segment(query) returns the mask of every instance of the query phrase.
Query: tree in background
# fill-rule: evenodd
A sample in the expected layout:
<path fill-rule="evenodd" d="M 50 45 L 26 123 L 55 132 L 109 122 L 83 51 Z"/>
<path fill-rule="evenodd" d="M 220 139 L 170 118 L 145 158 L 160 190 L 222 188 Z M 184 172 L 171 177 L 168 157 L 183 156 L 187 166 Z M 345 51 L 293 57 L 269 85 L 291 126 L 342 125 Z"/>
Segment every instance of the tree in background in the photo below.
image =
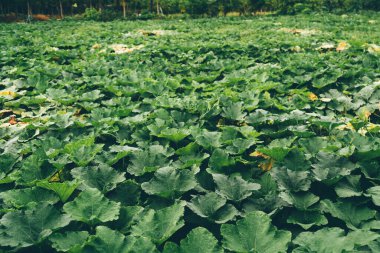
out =
<path fill-rule="evenodd" d="M 106 11 L 107 15 L 112 13 L 112 16 L 125 18 L 130 15 L 143 13 L 153 15 L 153 13 L 162 14 L 187 13 L 191 15 L 202 15 L 217 16 L 220 12 L 225 15 L 229 12 L 237 12 L 241 14 L 249 14 L 256 11 L 262 10 L 266 11 L 271 10 L 286 14 L 292 14 L 301 12 L 320 11 L 342 12 L 346 11 L 371 10 L 380 10 L 380 0 L 0 0 L 0 15 L 11 14 L 15 16 L 32 14 L 44 14 L 56 16 L 63 18 L 67 15 L 80 14 L 85 13 L 86 9 L 94 8 L 99 12 Z"/>

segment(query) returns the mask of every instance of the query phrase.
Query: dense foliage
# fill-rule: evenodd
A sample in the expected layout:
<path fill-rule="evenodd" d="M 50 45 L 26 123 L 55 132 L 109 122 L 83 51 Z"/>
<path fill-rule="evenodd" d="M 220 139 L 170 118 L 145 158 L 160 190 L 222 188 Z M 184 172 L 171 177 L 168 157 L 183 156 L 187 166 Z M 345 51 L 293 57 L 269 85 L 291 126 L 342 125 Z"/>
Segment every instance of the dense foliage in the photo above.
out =
<path fill-rule="evenodd" d="M 245 19 L 202 19 L 186 21 L 90 22 L 51 22 L 36 24 L 9 24 L 0 26 L 0 204 L 0 251 L 35 252 L 161 252 L 165 253 L 228 252 L 327 252 L 379 252 L 380 244 L 380 158 L 380 51 L 379 14 L 368 15 L 268 17 Z"/>
<path fill-rule="evenodd" d="M 215 16 L 222 13 L 235 12 L 242 14 L 248 14 L 261 10 L 292 14 L 297 13 L 319 12 L 324 11 L 334 12 L 368 10 L 380 10 L 380 1 L 376 0 L 41 0 L 37 1 L 27 0 L 2 0 L 0 3 L 0 15 L 14 13 L 19 14 L 34 13 L 54 15 L 75 14 L 82 14 L 90 9 L 101 11 L 108 10 L 102 17 L 100 14 L 93 19 L 109 20 L 118 17 L 123 17 L 122 13 L 124 10 L 124 17 L 130 17 L 139 14 L 145 17 L 149 17 L 148 13 L 167 14 L 185 13 L 193 15 L 208 15 Z"/>

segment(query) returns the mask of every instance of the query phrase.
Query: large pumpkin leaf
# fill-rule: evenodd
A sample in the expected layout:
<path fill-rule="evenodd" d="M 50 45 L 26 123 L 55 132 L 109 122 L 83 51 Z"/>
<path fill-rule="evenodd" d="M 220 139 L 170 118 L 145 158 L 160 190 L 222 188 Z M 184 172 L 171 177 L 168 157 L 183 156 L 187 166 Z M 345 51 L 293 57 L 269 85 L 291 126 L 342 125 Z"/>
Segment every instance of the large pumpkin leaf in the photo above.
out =
<path fill-rule="evenodd" d="M 231 204 L 226 204 L 227 200 L 224 198 L 213 192 L 209 192 L 208 194 L 195 196 L 187 205 L 192 211 L 201 217 L 208 219 L 217 223 L 225 223 L 234 218 L 238 213 L 237 209 Z"/>
<path fill-rule="evenodd" d="M 237 175 L 227 176 L 220 174 L 212 174 L 213 178 L 215 183 L 216 183 L 217 187 L 216 193 L 230 200 L 236 201 L 238 202 L 245 199 L 253 194 L 253 191 L 257 191 L 261 188 L 260 184 L 255 183 L 251 183 L 243 179 L 241 176 Z"/>
<path fill-rule="evenodd" d="M 372 198 L 373 203 L 378 206 L 380 206 L 380 186 L 376 186 L 372 187 L 368 189 L 366 194 L 365 195 Z"/>
<path fill-rule="evenodd" d="M 155 171 L 161 167 L 169 166 L 170 162 L 167 158 L 173 155 L 173 151 L 160 145 L 153 145 L 148 148 L 149 149 L 134 152 L 131 159 L 131 163 L 127 169 L 128 173 L 136 176 L 140 176 L 146 174 L 144 173 Z"/>
<path fill-rule="evenodd" d="M 244 218 L 238 221 L 235 225 L 231 224 L 223 224 L 221 227 L 221 232 L 223 239 L 223 247 L 228 250 L 239 253 L 250 252 L 275 253 L 287 251 L 288 245 L 291 240 L 291 233 L 287 231 L 277 230 L 271 223 L 269 216 L 262 212 L 257 211 L 250 213 Z"/>
<path fill-rule="evenodd" d="M 83 183 L 82 189 L 91 188 L 95 188 L 99 190 L 104 193 L 114 189 L 117 185 L 125 180 L 124 172 L 120 173 L 113 168 L 104 164 L 96 166 L 84 167 L 78 167 L 70 171 L 74 178 Z"/>
<path fill-rule="evenodd" d="M 5 174 L 12 170 L 13 166 L 17 163 L 19 159 L 19 155 L 12 153 L 4 153 L 0 154 L 0 165 L 1 173 L 3 173 Z M 1 177 L 1 174 L 0 175 Z"/>
<path fill-rule="evenodd" d="M 219 148 L 222 145 L 221 142 L 222 133 L 218 132 L 212 132 L 205 130 L 204 130 L 198 135 L 197 135 L 195 139 L 197 144 L 201 145 L 202 146 L 207 149 Z"/>
<path fill-rule="evenodd" d="M 96 229 L 96 234 L 90 237 L 88 241 L 81 251 L 85 253 L 100 253 L 109 252 L 132 253 L 142 252 L 151 253 L 158 252 L 154 244 L 148 239 L 144 237 L 125 236 L 119 232 L 108 228 L 104 226 L 98 226 Z"/>
<path fill-rule="evenodd" d="M 21 185 L 27 185 L 39 180 L 43 180 L 50 177 L 54 174 L 56 170 L 51 166 L 47 164 L 47 158 L 42 150 L 39 149 L 34 153 L 25 159 L 24 160 L 20 169 L 17 173 L 17 183 Z"/>
<path fill-rule="evenodd" d="M 196 252 L 209 253 L 221 253 L 223 252 L 222 248 L 218 245 L 218 241 L 206 228 L 199 227 L 190 231 L 185 239 L 181 240 L 180 244 L 179 246 L 174 243 L 170 242 L 166 243 L 164 248 L 163 253 L 192 253 Z"/>
<path fill-rule="evenodd" d="M 146 212 L 139 220 L 136 225 L 132 226 L 131 231 L 132 235 L 137 236 L 141 236 L 149 238 L 155 243 L 160 244 L 164 242 L 173 234 L 184 225 L 183 217 L 184 213 L 185 202 L 180 202 L 171 206 L 156 211 L 151 209 Z"/>
<path fill-rule="evenodd" d="M 345 178 L 338 182 L 336 186 L 335 187 L 335 191 L 339 197 L 344 198 L 361 196 L 363 192 L 360 184 L 360 180 L 361 176 L 359 175 L 355 176 L 353 175 L 349 175 L 351 176 L 346 176 Z"/>
<path fill-rule="evenodd" d="M 189 135 L 190 135 L 190 131 L 187 129 L 181 129 L 169 128 L 161 131 L 157 136 L 163 138 L 165 138 L 172 141 L 177 143 L 178 142 L 184 139 Z"/>
<path fill-rule="evenodd" d="M 44 189 L 33 187 L 34 188 L 29 188 L 5 191 L 0 193 L 0 197 L 8 206 L 12 206 L 18 208 L 26 206 L 30 203 L 35 203 L 39 204 L 43 202 L 46 202 L 50 204 L 54 204 L 60 200 L 54 193 Z"/>
<path fill-rule="evenodd" d="M 62 202 L 66 202 L 71 195 L 72 195 L 76 188 L 77 188 L 78 184 L 77 182 L 64 182 L 60 183 L 56 182 L 40 181 L 41 182 L 37 182 L 37 186 L 38 186 L 42 188 L 50 190 L 56 193 L 60 198 Z"/>
<path fill-rule="evenodd" d="M 69 232 L 61 233 L 56 233 L 50 236 L 49 239 L 52 243 L 52 247 L 58 251 L 63 252 L 73 251 L 75 250 L 79 251 L 80 247 L 82 246 L 89 236 L 89 233 L 86 231 L 67 231 Z"/>
<path fill-rule="evenodd" d="M 334 217 L 343 220 L 350 229 L 355 229 L 359 227 L 362 222 L 372 219 L 376 215 L 376 211 L 364 206 L 360 206 L 355 204 L 351 202 L 333 202 L 330 200 L 322 200 L 321 203 L 323 211 L 329 213 Z"/>
<path fill-rule="evenodd" d="M 313 205 L 319 201 L 319 197 L 309 192 L 304 192 L 290 193 L 282 192 L 280 195 L 281 198 L 289 204 L 293 206 L 299 210 L 304 210 L 302 211 L 308 210 L 309 207 Z"/>
<path fill-rule="evenodd" d="M 119 213 L 120 209 L 120 203 L 108 200 L 98 189 L 90 188 L 80 193 L 73 201 L 66 203 L 63 207 L 64 211 L 71 216 L 73 220 L 81 221 L 88 224 L 92 225 L 114 220 L 118 218 Z"/>
<path fill-rule="evenodd" d="M 230 103 L 224 107 L 223 108 L 223 112 L 221 115 L 226 118 L 229 119 L 239 121 L 243 120 L 246 115 L 247 114 L 243 112 L 243 103 L 241 102 L 237 102 L 239 103 Z"/>
<path fill-rule="evenodd" d="M 212 170 L 217 172 L 222 170 L 221 169 L 224 167 L 231 166 L 235 164 L 235 161 L 228 153 L 221 149 L 215 149 L 211 156 L 209 160 L 209 165 Z"/>
<path fill-rule="evenodd" d="M 356 165 L 349 161 L 348 159 L 324 152 L 319 152 L 317 155 L 317 162 L 312 165 L 313 169 L 313 173 L 316 179 L 325 183 L 332 184 L 336 182 L 341 178 L 350 174 L 352 170 L 356 169 Z"/>
<path fill-rule="evenodd" d="M 56 230 L 63 227 L 67 226 L 71 221 L 68 215 L 61 214 L 56 208 L 46 203 L 42 203 L 32 208 L 30 208 L 25 211 L 17 211 L 6 213 L 0 221 L 0 246 L 9 246 L 15 248 L 22 248 L 38 244 L 41 242 Z"/>
<path fill-rule="evenodd" d="M 157 170 L 153 178 L 149 182 L 145 182 L 141 184 L 142 189 L 147 193 L 153 195 L 157 195 L 166 198 L 178 198 L 184 193 L 194 188 L 197 183 L 194 176 L 193 172 L 187 169 L 177 169 L 173 167 L 164 167 Z"/>
<path fill-rule="evenodd" d="M 306 191 L 310 188 L 311 184 L 311 180 L 310 173 L 307 171 L 294 171 L 287 169 L 284 167 L 280 168 L 271 170 L 271 174 L 278 184 L 279 188 L 282 190 L 297 192 L 300 191 Z"/>
<path fill-rule="evenodd" d="M 380 237 L 377 233 L 372 232 L 364 230 L 359 230 L 351 232 L 346 235 L 343 229 L 337 228 L 325 228 L 315 232 L 304 232 L 298 235 L 293 242 L 294 244 L 299 246 L 292 252 L 298 253 L 305 252 L 335 253 L 348 252 L 353 251 L 357 247 L 364 246 Z"/>
<path fill-rule="evenodd" d="M 95 137 L 93 136 L 89 136 L 69 143 L 65 145 L 64 149 L 65 151 L 73 162 L 80 166 L 85 166 L 89 163 L 94 159 L 96 154 L 101 151 L 104 145 L 102 144 L 95 144 Z"/>
<path fill-rule="evenodd" d="M 303 229 L 307 230 L 313 226 L 319 226 L 328 224 L 328 221 L 325 216 L 318 211 L 307 211 L 293 210 L 287 220 L 287 223 L 300 225 Z"/>

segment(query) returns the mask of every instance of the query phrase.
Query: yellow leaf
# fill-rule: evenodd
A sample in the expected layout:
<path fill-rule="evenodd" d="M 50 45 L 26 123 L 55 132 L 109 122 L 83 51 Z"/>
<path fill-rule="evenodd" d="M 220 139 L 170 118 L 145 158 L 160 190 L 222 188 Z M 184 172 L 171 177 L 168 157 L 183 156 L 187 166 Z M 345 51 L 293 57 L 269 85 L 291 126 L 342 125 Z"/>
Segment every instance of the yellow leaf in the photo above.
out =
<path fill-rule="evenodd" d="M 343 41 L 344 42 L 340 42 L 337 47 L 336 50 L 337 51 L 339 52 L 347 50 L 350 46 L 347 42 Z"/>
<path fill-rule="evenodd" d="M 8 96 L 15 97 L 17 95 L 16 92 L 10 91 L 0 91 L 0 96 Z"/>
<path fill-rule="evenodd" d="M 270 171 L 272 168 L 274 163 L 274 159 L 270 159 L 266 161 L 259 164 L 259 168 L 260 168 L 264 171 Z"/>
<path fill-rule="evenodd" d="M 63 170 L 60 170 L 56 172 L 49 180 L 49 182 L 61 182 L 61 178 L 60 175 L 62 171 Z"/>
<path fill-rule="evenodd" d="M 348 124 L 337 126 L 339 127 L 335 127 L 339 130 L 350 130 L 355 131 L 355 129 L 351 123 L 346 123 Z"/>
<path fill-rule="evenodd" d="M 270 157 L 258 151 L 255 151 L 249 155 L 252 157 L 261 157 L 265 159 L 269 159 Z"/>
<path fill-rule="evenodd" d="M 99 44 L 94 44 L 92 47 L 92 49 L 96 50 L 94 49 L 100 49 L 101 47 L 101 45 Z"/>
<path fill-rule="evenodd" d="M 141 45 L 130 47 L 126 46 L 128 45 L 120 44 L 112 44 L 114 45 L 110 45 L 110 48 L 116 53 L 114 54 L 119 54 L 130 53 L 136 50 L 139 50 L 143 48 L 144 46 L 145 45 Z"/>
<path fill-rule="evenodd" d="M 314 101 L 318 100 L 318 96 L 311 92 L 308 94 L 308 98 L 312 101 Z"/>
<path fill-rule="evenodd" d="M 380 46 L 379 46 L 375 44 L 369 44 L 368 47 L 368 52 L 372 54 L 375 54 L 380 53 Z"/>

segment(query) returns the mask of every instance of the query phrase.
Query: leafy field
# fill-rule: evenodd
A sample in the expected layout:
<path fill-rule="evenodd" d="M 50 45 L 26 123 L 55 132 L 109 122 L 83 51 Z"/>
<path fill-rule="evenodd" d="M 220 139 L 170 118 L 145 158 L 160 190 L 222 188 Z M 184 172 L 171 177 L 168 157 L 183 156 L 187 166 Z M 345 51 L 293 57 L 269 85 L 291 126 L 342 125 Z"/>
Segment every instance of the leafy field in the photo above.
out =
<path fill-rule="evenodd" d="M 362 15 L 324 15 L 219 19 L 97 23 L 91 22 L 58 22 L 0 25 L 0 194 L 1 202 L 0 243 L 3 252 L 149 252 L 182 253 L 249 252 L 265 253 L 288 252 L 380 252 L 380 14 Z"/>

